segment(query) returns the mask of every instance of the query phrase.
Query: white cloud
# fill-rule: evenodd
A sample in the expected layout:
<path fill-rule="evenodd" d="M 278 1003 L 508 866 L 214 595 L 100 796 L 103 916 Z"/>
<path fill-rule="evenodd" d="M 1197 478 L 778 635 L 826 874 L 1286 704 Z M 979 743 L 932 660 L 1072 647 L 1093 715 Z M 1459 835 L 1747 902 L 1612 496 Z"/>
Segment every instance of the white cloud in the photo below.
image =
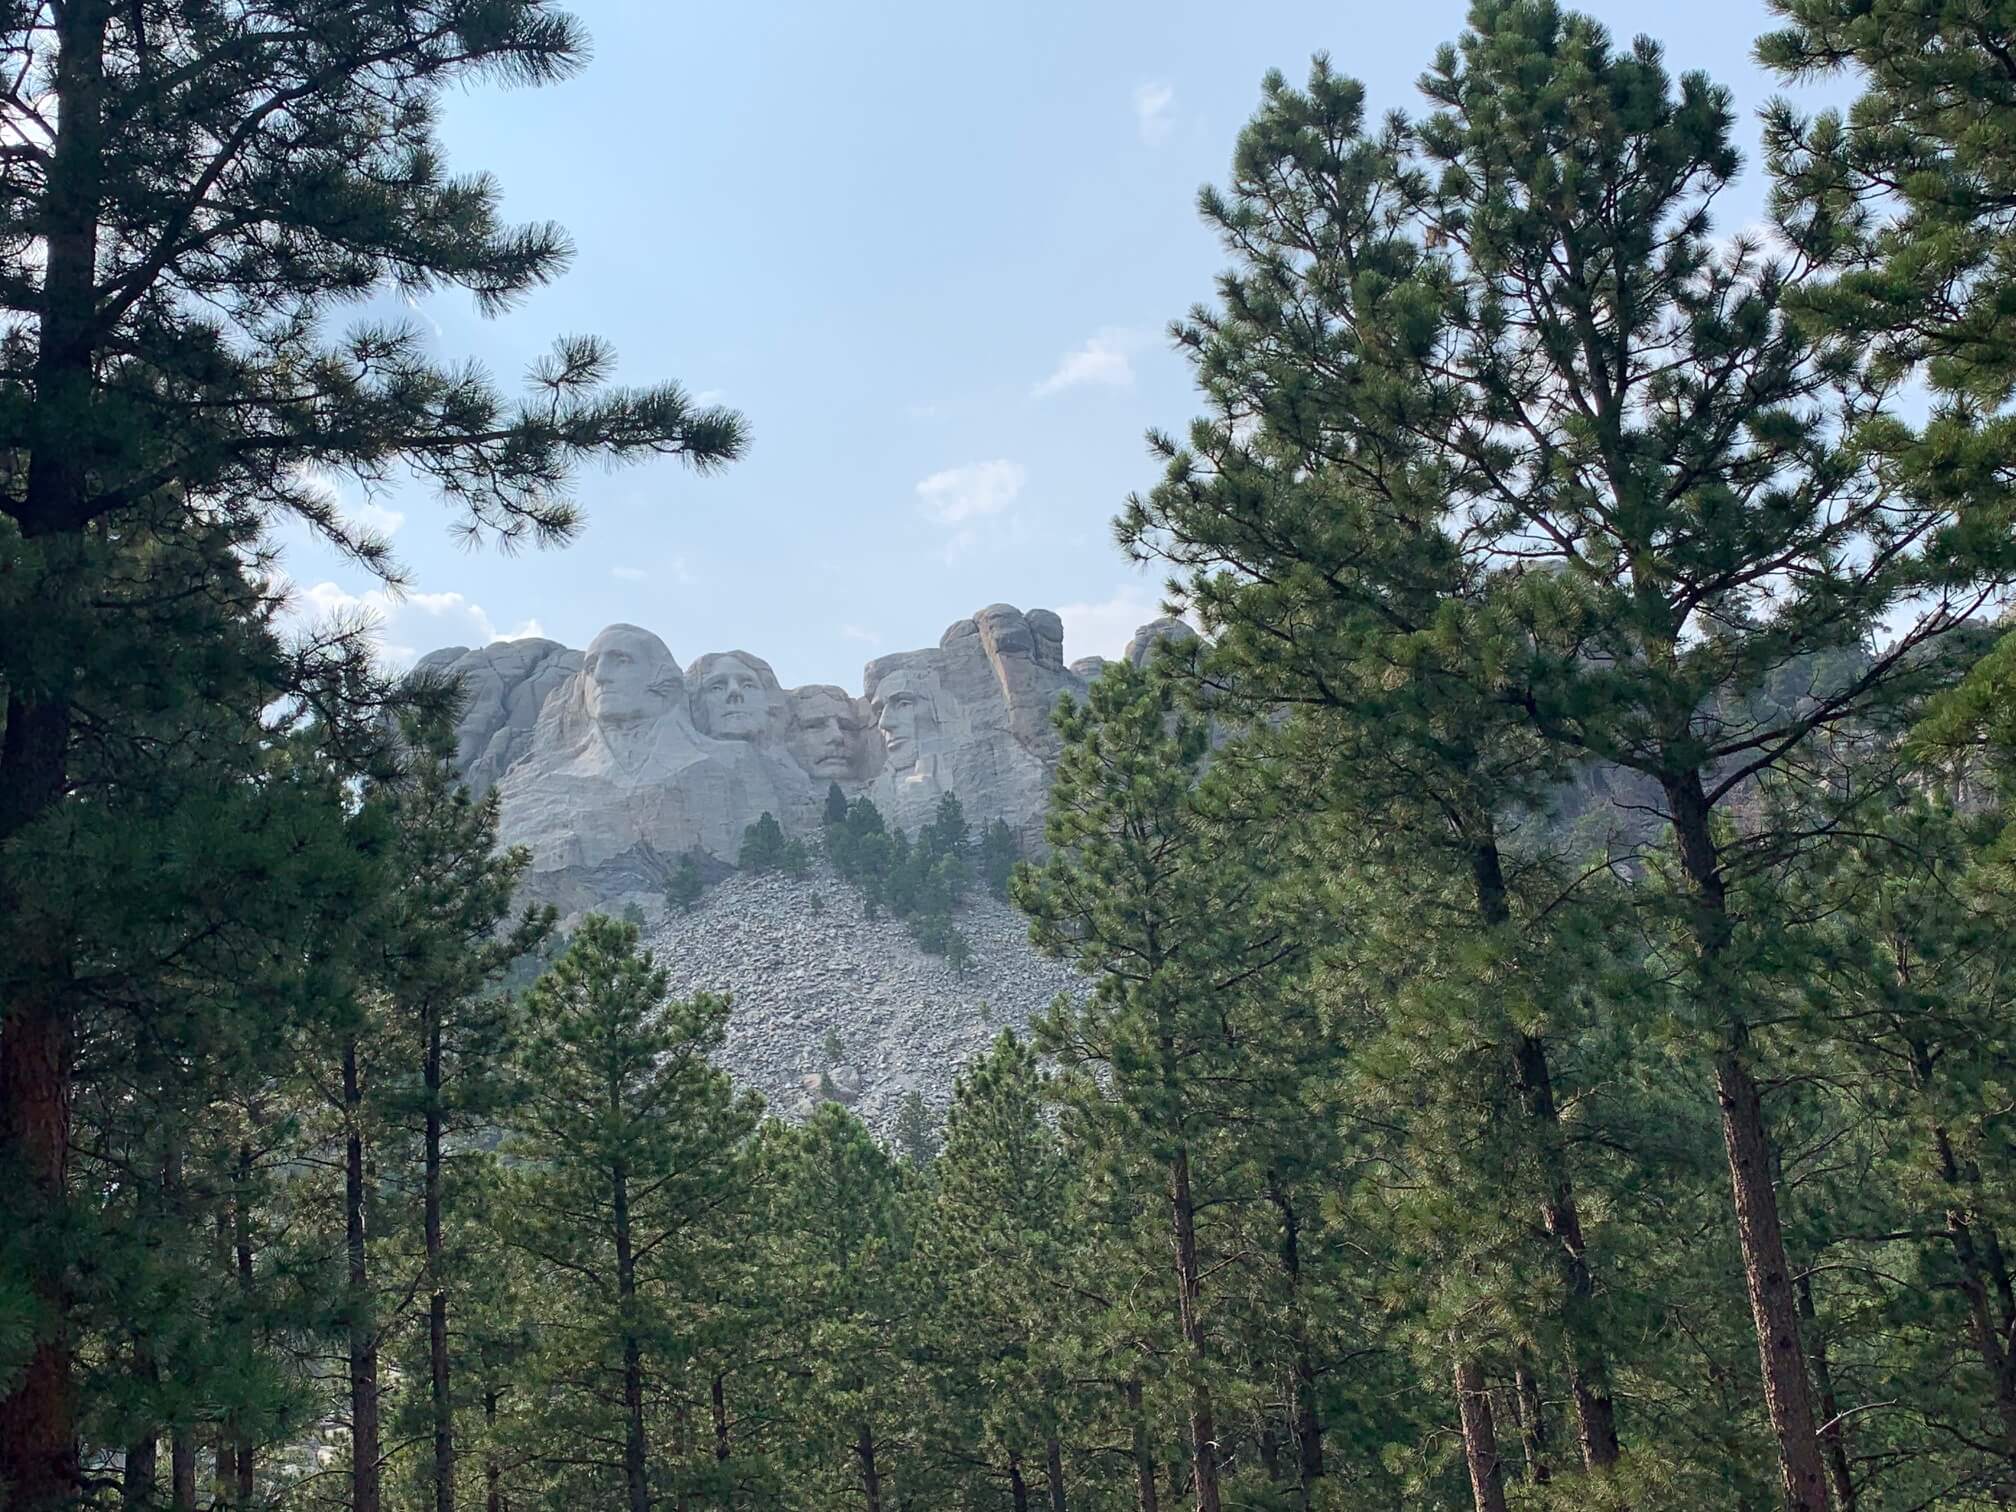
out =
<path fill-rule="evenodd" d="M 942 470 L 923 479 L 915 487 L 928 515 L 942 524 L 957 525 L 1002 512 L 1016 499 L 1027 476 L 1023 465 L 1001 458 Z"/>
<path fill-rule="evenodd" d="M 1040 399 L 1080 385 L 1131 386 L 1134 379 L 1129 353 L 1140 344 L 1137 334 L 1118 328 L 1104 328 L 1086 341 L 1083 346 L 1065 356 L 1050 375 L 1033 387 L 1031 396 Z"/>
<path fill-rule="evenodd" d="M 632 566 L 616 566 L 611 568 L 611 575 L 619 580 L 631 582 L 644 582 L 656 577 L 664 577 L 680 584 L 691 584 L 698 581 L 685 556 L 674 556 L 657 568 L 649 569 Z"/>
<path fill-rule="evenodd" d="M 943 470 L 923 479 L 915 486 L 927 517 L 953 530 L 944 548 L 945 561 L 955 561 L 980 541 L 980 522 L 1003 514 L 1019 495 L 1027 474 L 1023 465 L 1002 458 Z"/>
<path fill-rule="evenodd" d="M 1062 605 L 1057 611 L 1064 625 L 1066 658 L 1071 661 L 1094 654 L 1115 662 L 1121 658 L 1126 645 L 1138 628 L 1164 615 L 1157 595 L 1142 586 L 1126 583 L 1103 601 Z"/>
<path fill-rule="evenodd" d="M 850 623 L 842 626 L 840 633 L 844 638 L 872 645 L 880 644 L 883 638 L 880 632 Z"/>
<path fill-rule="evenodd" d="M 477 644 L 528 637 L 543 637 L 545 633 L 537 618 L 529 618 L 515 628 L 499 631 L 484 607 L 456 591 L 395 594 L 379 586 L 357 593 L 329 580 L 305 586 L 289 584 L 282 577 L 274 584 L 290 595 L 290 616 L 299 623 L 312 624 L 340 617 L 364 620 L 382 661 L 397 666 L 409 664 L 419 656 L 413 641 L 431 646 L 454 643 Z"/>
<path fill-rule="evenodd" d="M 1141 140 L 1147 145 L 1156 146 L 1167 140 L 1174 129 L 1173 105 L 1175 96 L 1174 85 L 1164 82 L 1147 82 L 1136 86 L 1132 98 L 1133 108 Z"/>

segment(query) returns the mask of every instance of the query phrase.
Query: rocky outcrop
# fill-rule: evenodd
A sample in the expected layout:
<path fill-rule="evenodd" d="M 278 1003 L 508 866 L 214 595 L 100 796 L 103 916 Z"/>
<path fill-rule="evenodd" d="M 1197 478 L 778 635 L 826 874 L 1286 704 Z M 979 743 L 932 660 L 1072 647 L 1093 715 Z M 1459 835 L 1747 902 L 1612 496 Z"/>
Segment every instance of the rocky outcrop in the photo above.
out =
<path fill-rule="evenodd" d="M 502 840 L 528 847 L 534 859 L 525 890 L 569 910 L 592 906 L 628 891 L 658 889 L 684 853 L 732 862 L 744 828 L 768 811 L 791 833 L 813 831 L 830 784 L 874 800 L 890 823 L 913 829 L 925 822 L 943 795 L 956 793 L 976 826 L 1003 818 L 1029 846 L 1037 843 L 1059 743 L 1051 719 L 1059 697 L 1079 697 L 1103 664 L 1096 657 L 1066 665 L 1062 622 L 1054 612 L 995 603 L 951 625 L 933 648 L 876 658 L 867 665 L 860 695 L 827 684 L 786 690 L 766 661 L 746 651 L 709 652 L 683 667 L 660 636 L 638 626 L 610 625 L 580 653 L 541 639 L 432 652 L 420 666 L 463 677 L 470 699 L 457 737 L 462 770 L 474 789 L 500 792 Z M 1178 621 L 1159 621 L 1139 631 L 1127 654 L 1136 664 L 1157 639 L 1190 631 Z"/>
<path fill-rule="evenodd" d="M 478 794 L 489 791 L 512 765 L 528 754 L 537 721 L 548 698 L 579 671 L 581 654 L 550 640 L 529 638 L 495 643 L 479 648 L 450 647 L 427 654 L 416 663 L 415 673 L 449 676 L 460 680 L 466 701 L 458 730 L 457 764 L 466 782 Z"/>
<path fill-rule="evenodd" d="M 918 1091 L 936 1115 L 948 1104 L 957 1068 L 1006 1027 L 1023 1028 L 1061 993 L 1081 990 L 1085 982 L 1066 965 L 1040 956 L 1029 946 L 1027 919 L 983 892 L 970 896 L 955 918 L 975 957 L 964 974 L 916 947 L 901 920 L 865 918 L 858 893 L 821 867 L 804 879 L 735 873 L 707 890 L 693 912 L 668 911 L 657 894 L 641 893 L 630 899 L 645 913 L 644 940 L 668 969 L 674 994 L 719 991 L 733 996 L 726 1043 L 716 1059 L 742 1083 L 762 1091 L 777 1112 L 797 1115 L 824 1098 L 846 1103 L 886 1134 L 906 1093 Z"/>

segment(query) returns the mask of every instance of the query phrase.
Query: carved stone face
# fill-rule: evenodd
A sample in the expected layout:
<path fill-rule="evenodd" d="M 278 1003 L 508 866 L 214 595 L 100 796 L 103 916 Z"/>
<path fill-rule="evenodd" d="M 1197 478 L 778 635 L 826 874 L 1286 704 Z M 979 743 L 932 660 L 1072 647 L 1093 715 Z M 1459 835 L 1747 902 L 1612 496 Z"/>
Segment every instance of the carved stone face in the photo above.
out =
<path fill-rule="evenodd" d="M 717 738 L 748 740 L 759 738 L 768 728 L 771 712 L 771 695 L 758 671 L 737 657 L 727 656 L 714 661 L 701 677 L 695 692 L 697 720 L 704 732 Z"/>
<path fill-rule="evenodd" d="M 862 725 L 853 701 L 833 689 L 813 687 L 794 691 L 792 702 L 793 722 L 790 735 L 790 748 L 795 759 L 813 777 L 841 781 L 856 774 Z"/>
<path fill-rule="evenodd" d="M 915 766 L 922 743 L 938 734 L 938 719 L 927 680 L 914 673 L 898 671 L 883 679 L 876 689 L 874 701 L 875 717 L 886 747 L 888 764 L 892 769 L 903 770 Z"/>
<path fill-rule="evenodd" d="M 669 650 L 657 636 L 633 626 L 620 624 L 607 627 L 594 638 L 583 657 L 582 667 L 584 703 L 589 716 L 598 726 L 618 727 L 660 717 L 674 708 L 683 688 L 682 674 Z"/>

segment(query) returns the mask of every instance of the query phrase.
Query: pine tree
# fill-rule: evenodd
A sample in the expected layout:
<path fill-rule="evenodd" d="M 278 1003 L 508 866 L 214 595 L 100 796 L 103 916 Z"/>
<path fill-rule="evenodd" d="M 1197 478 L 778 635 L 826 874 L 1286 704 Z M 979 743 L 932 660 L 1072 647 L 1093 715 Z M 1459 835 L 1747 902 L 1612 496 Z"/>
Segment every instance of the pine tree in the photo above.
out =
<path fill-rule="evenodd" d="M 1260 854 L 1227 844 L 1206 820 L 1193 791 L 1208 742 L 1205 727 L 1172 710 L 1170 690 L 1131 666 L 1102 674 L 1083 706 L 1059 709 L 1063 745 L 1045 831 L 1053 853 L 1041 868 L 1024 867 L 1015 877 L 1015 901 L 1032 919 L 1032 940 L 1093 974 L 1096 986 L 1082 1006 L 1063 1001 L 1039 1027 L 1039 1047 L 1063 1061 L 1074 1106 L 1118 1158 L 1157 1168 L 1166 1184 L 1169 1241 L 1177 1261 L 1171 1311 L 1181 1351 L 1194 1490 L 1200 1512 L 1222 1507 L 1219 1391 L 1207 1292 L 1208 1236 L 1200 1239 L 1200 1213 L 1224 1202 L 1240 1158 L 1217 1138 L 1233 1105 L 1266 1104 L 1276 1093 L 1265 1085 L 1278 1062 L 1248 1053 L 1252 1040 L 1294 1038 L 1289 1002 L 1275 994 L 1306 945 L 1291 916 L 1275 911 Z"/>
<path fill-rule="evenodd" d="M 781 828 L 773 814 L 765 810 L 755 822 L 744 828 L 737 864 L 744 870 L 759 874 L 781 869 L 787 859 L 787 844 Z"/>
<path fill-rule="evenodd" d="M 766 1281 L 798 1366 L 780 1394 L 793 1431 L 786 1474 L 800 1505 L 812 1507 L 860 1506 L 864 1512 L 891 1512 L 900 1504 L 890 1489 L 904 1470 L 902 1431 L 910 1378 L 902 1338 L 917 1296 L 908 1281 L 911 1239 L 902 1209 L 900 1171 L 856 1117 L 838 1103 L 825 1101 L 801 1128 L 776 1130 L 766 1154 L 765 1183 L 770 1192 Z"/>
<path fill-rule="evenodd" d="M 443 725 L 408 729 L 413 752 L 406 773 L 374 795 L 387 809 L 395 841 L 388 864 L 393 886 L 382 921 L 378 975 L 392 1006 L 411 1026 L 422 1058 L 418 1105 L 410 1114 L 421 1125 L 423 1230 L 428 1294 L 428 1368 L 433 1465 L 430 1481 L 433 1512 L 454 1512 L 456 1452 L 449 1339 L 450 1278 L 444 1238 L 448 1134 L 495 1109 L 503 1046 L 501 1004 L 488 993 L 510 962 L 539 947 L 553 928 L 552 909 L 527 909 L 514 928 L 504 929 L 517 882 L 530 860 L 522 849 L 497 852 L 498 796 L 474 800 L 452 770 L 452 729 Z"/>
<path fill-rule="evenodd" d="M 1362 89 L 1318 62 L 1305 93 L 1272 78 L 1264 111 L 1241 140 L 1232 195 L 1206 194 L 1205 210 L 1244 259 L 1221 283 L 1221 305 L 1183 328 L 1214 411 L 1171 456 L 1166 487 L 1128 512 L 1127 539 L 1209 573 L 1278 556 L 1313 587 L 1360 533 L 1384 539 L 1374 563 L 1441 557 L 1450 586 L 1426 606 L 1368 595 L 1391 614 L 1395 641 L 1431 636 L 1472 648 L 1472 680 L 1566 758 L 1634 772 L 1663 812 L 1680 868 L 1671 947 L 1688 961 L 1687 1008 L 1716 1081 L 1768 1411 L 1792 1507 L 1828 1501 L 1757 1071 L 1772 940 L 1738 899 L 1779 854 L 1764 836 L 1734 841 L 1721 820 L 1766 772 L 1822 750 L 1818 739 L 1942 673 L 1939 640 L 1981 602 L 2006 547 L 1951 523 L 1940 503 L 1894 494 L 1851 438 L 1883 414 L 1894 387 L 1855 344 L 1814 335 L 1786 310 L 1805 268 L 1778 264 L 1745 238 L 1720 251 L 1710 243 L 1707 207 L 1737 169 L 1727 94 L 1696 74 L 1673 83 L 1649 40 L 1619 53 L 1589 19 L 1526 0 L 1479 0 L 1468 31 L 1421 81 L 1433 113 L 1368 130 Z M 1310 472 L 1335 481 L 1317 515 L 1286 505 L 1272 481 Z M 1756 695 L 1790 676 L 1807 696 L 1765 708 Z M 1860 652 L 1883 624 L 1896 630 L 1873 657 Z"/>
<path fill-rule="evenodd" d="M 696 1326 L 689 1302 L 701 1279 L 692 1273 L 706 1228 L 746 1193 L 744 1161 L 759 1105 L 707 1061 L 722 1039 L 729 1005 L 718 996 L 668 1002 L 666 970 L 637 948 L 634 929 L 591 915 L 555 966 L 528 992 L 508 1152 L 516 1160 L 500 1215 L 506 1240 L 524 1252 L 540 1287 L 547 1335 L 542 1351 L 547 1433 L 574 1440 L 557 1458 L 584 1470 L 558 1470 L 563 1494 L 580 1503 L 621 1497 L 632 1512 L 647 1512 L 664 1470 L 655 1463 L 656 1413 L 673 1383 Z M 583 1433 L 620 1448 L 613 1458 L 581 1453 Z"/>
<path fill-rule="evenodd" d="M 744 439 L 733 414 L 697 408 L 678 389 L 608 390 L 609 351 L 591 339 L 565 341 L 537 370 L 531 396 L 513 407 L 471 368 L 432 359 L 416 325 L 378 323 L 332 337 L 324 317 L 380 288 L 466 287 L 488 311 L 554 276 L 567 252 L 557 229 L 501 225 L 493 182 L 447 176 L 432 132 L 439 98 L 454 81 L 492 73 L 539 83 L 571 72 L 584 52 L 578 28 L 539 0 L 485 6 L 364 4 L 333 22 L 319 0 L 252 6 L 89 0 L 16 6 L 5 18 L 5 42 L 41 83 L 6 157 L 5 240 L 19 263 L 5 285 L 14 351 L 2 445 L 11 459 L 0 533 L 11 566 L 0 600 L 0 675 L 8 700 L 0 762 L 0 956 L 10 963 L 0 1024 L 0 1162 L 11 1171 L 0 1227 L 40 1229 L 60 1219 L 72 1191 L 69 1110 L 81 1008 L 64 985 L 84 941 L 37 901 L 47 875 L 34 858 L 69 823 L 86 755 L 82 710 L 114 684 L 194 687 L 216 666 L 185 660 L 158 613 L 149 634 L 117 542 L 148 530 L 187 560 L 218 539 L 256 553 L 267 525 L 297 517 L 382 573 L 393 573 L 385 542 L 345 523 L 317 470 L 384 478 L 410 466 L 462 506 L 471 532 L 559 540 L 576 523 L 563 486 L 579 459 L 675 453 L 704 466 L 732 459 Z M 34 1299 L 36 1347 L 0 1398 L 0 1477 L 18 1507 L 60 1503 L 77 1489 L 77 1400 L 68 1282 L 46 1246 L 6 1285 Z M 218 599 L 245 585 L 240 567 L 210 561 Z"/>
<path fill-rule="evenodd" d="M 692 854 L 688 852 L 682 854 L 673 869 L 666 891 L 667 905 L 682 912 L 691 912 L 703 896 L 705 887 L 704 879 Z"/>
<path fill-rule="evenodd" d="M 844 793 L 837 782 L 832 782 L 829 787 L 824 803 L 823 814 L 823 824 L 829 827 L 846 825 L 849 805 Z"/>

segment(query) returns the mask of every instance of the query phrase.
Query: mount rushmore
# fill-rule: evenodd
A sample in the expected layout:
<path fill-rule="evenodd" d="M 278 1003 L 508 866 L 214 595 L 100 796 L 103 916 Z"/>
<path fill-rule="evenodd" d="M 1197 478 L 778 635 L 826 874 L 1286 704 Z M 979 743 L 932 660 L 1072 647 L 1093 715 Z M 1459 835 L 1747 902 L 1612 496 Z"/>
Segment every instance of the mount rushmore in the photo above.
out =
<path fill-rule="evenodd" d="M 705 653 L 683 668 L 660 636 L 631 624 L 610 625 L 578 652 L 543 638 L 440 649 L 420 659 L 415 671 L 460 677 L 468 700 L 458 732 L 458 764 L 473 790 L 500 794 L 502 839 L 532 852 L 527 891 L 567 910 L 591 907 L 631 891 L 660 892 L 678 858 L 691 852 L 725 870 L 747 825 L 769 811 L 789 833 L 814 829 L 829 785 L 872 799 L 890 823 L 916 829 L 946 793 L 957 794 L 971 819 L 983 824 L 1001 817 L 1027 845 L 1037 841 L 1058 746 L 1050 716 L 1060 695 L 1078 696 L 1105 665 L 1097 656 L 1066 663 L 1059 615 L 997 603 L 951 625 L 934 648 L 878 657 L 867 664 L 859 696 L 831 684 L 784 689 L 767 661 L 743 650 Z M 1160 638 L 1193 634 L 1181 620 L 1161 619 L 1139 629 L 1124 654 L 1137 664 Z"/>

